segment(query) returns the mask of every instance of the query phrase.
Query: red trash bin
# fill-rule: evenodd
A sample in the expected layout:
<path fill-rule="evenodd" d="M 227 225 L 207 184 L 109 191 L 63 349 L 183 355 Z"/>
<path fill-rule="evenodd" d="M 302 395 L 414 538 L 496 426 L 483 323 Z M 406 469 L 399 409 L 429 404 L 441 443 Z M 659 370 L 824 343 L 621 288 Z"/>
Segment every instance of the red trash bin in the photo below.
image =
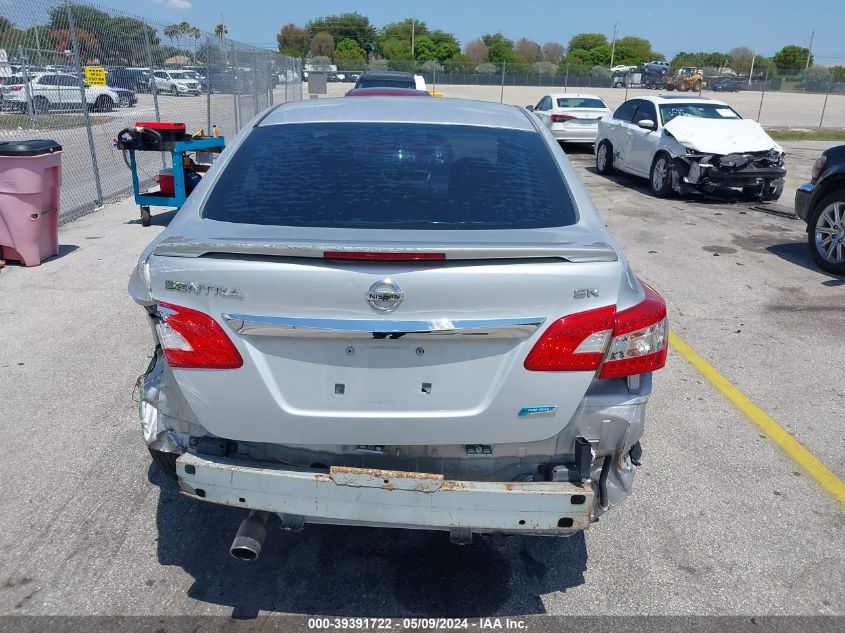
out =
<path fill-rule="evenodd" d="M 0 142 L 0 247 L 2 258 L 21 261 L 26 266 L 39 265 L 42 260 L 58 254 L 58 226 L 62 147 L 56 141 L 38 139 L 23 141 Z"/>

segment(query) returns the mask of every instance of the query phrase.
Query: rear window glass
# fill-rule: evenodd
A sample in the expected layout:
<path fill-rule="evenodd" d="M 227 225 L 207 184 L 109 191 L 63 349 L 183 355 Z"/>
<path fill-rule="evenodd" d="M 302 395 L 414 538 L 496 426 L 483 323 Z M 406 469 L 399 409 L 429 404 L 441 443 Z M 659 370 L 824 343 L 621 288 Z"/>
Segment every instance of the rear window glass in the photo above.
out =
<path fill-rule="evenodd" d="M 224 222 L 312 227 L 419 229 L 510 229 L 561 226 L 576 223 L 576 211 L 563 178 L 543 138 L 535 132 L 459 125 L 356 123 L 274 124 L 254 129 L 237 150 L 212 189 L 203 209 L 203 217 Z"/>
<path fill-rule="evenodd" d="M 599 99 L 585 98 L 559 98 L 556 100 L 558 108 L 605 108 L 607 107 L 603 101 Z"/>
<path fill-rule="evenodd" d="M 357 87 L 364 88 L 389 87 L 392 88 L 416 88 L 415 80 L 397 79 L 360 78 Z"/>

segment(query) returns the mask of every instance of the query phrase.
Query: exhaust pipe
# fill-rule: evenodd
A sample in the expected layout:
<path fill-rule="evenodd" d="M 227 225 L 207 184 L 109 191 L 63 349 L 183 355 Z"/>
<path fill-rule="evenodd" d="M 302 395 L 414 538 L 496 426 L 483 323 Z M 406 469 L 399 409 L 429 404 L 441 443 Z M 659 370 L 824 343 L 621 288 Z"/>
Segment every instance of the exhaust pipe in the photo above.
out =
<path fill-rule="evenodd" d="M 241 523 L 230 547 L 230 554 L 237 559 L 243 561 L 255 561 L 260 554 L 266 535 L 266 527 L 270 512 L 252 510 L 247 518 Z"/>

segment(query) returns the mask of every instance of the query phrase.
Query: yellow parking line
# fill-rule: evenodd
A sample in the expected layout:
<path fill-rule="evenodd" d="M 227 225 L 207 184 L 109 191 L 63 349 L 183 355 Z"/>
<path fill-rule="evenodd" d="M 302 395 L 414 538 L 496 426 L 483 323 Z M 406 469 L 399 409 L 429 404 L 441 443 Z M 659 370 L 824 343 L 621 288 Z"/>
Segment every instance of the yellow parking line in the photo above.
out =
<path fill-rule="evenodd" d="M 823 488 L 841 503 L 845 505 L 845 483 L 773 419 L 761 409 L 674 332 L 670 330 L 669 337 L 670 345 L 691 365 L 727 398 L 735 407 L 752 421 L 796 463 Z"/>

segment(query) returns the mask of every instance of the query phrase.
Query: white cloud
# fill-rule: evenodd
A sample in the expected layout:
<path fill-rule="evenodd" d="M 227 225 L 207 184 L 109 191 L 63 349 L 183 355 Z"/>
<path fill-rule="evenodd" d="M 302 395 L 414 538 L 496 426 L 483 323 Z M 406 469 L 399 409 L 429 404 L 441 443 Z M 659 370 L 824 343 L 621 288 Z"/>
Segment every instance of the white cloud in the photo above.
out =
<path fill-rule="evenodd" d="M 192 4 L 186 0 L 152 0 L 157 4 L 165 6 L 166 8 L 177 9 L 187 9 L 192 7 Z"/>

